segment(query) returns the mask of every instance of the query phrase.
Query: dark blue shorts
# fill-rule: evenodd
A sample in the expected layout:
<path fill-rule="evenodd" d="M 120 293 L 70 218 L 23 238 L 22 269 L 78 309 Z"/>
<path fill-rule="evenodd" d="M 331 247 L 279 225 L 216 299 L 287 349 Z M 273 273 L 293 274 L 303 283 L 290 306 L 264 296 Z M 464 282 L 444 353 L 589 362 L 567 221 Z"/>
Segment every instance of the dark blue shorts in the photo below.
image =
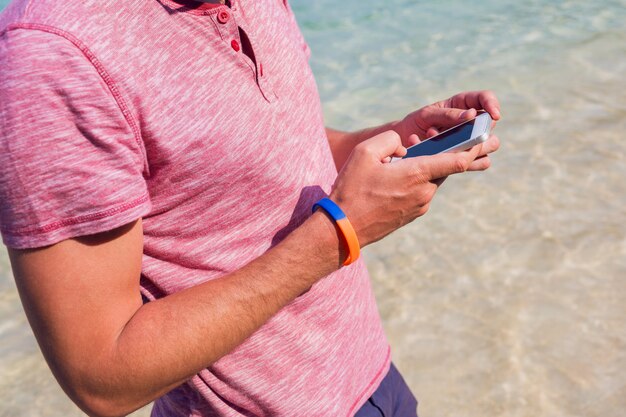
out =
<path fill-rule="evenodd" d="M 382 381 L 380 385 L 364 405 L 356 412 L 355 417 L 417 417 L 417 401 L 399 372 L 391 362 L 390 370 Z"/>

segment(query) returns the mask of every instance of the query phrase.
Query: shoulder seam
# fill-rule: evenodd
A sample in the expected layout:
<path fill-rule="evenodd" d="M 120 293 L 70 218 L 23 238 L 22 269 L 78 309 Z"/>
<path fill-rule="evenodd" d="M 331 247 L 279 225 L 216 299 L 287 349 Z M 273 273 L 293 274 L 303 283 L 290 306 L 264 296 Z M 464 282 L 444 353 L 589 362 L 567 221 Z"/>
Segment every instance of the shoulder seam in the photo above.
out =
<path fill-rule="evenodd" d="M 138 124 L 124 98 L 115 82 L 95 55 L 82 41 L 70 33 L 55 27 L 36 23 L 14 23 L 7 26 L 5 32 L 17 29 L 23 29 L 41 31 L 56 35 L 65 39 L 73 44 L 87 59 L 91 63 L 107 86 L 126 121 L 130 127 L 143 160 L 144 169 L 146 176 L 150 175 L 146 152 L 145 149 Z"/>

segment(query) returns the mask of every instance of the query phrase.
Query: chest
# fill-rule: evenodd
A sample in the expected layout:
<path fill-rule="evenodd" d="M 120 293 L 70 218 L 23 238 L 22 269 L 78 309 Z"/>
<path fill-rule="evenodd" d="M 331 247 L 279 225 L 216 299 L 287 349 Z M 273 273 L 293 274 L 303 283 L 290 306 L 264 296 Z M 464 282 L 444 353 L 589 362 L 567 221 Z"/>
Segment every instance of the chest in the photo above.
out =
<path fill-rule="evenodd" d="M 147 18 L 129 24 L 142 25 L 132 48 L 110 58 L 133 69 L 131 73 L 121 64 L 113 75 L 127 94 L 145 146 L 149 171 L 146 178 L 155 213 L 185 210 L 185 204 L 198 204 L 199 195 L 207 209 L 229 210 L 271 194 L 280 200 L 296 197 L 307 184 L 328 184 L 336 174 L 326 139 L 318 93 L 308 62 L 306 47 L 294 19 L 282 1 L 266 0 L 254 2 L 234 2 L 232 10 L 222 6 L 205 14 L 193 14 L 164 7 L 153 8 Z M 248 41 L 252 56 L 244 55 L 241 45 Z M 229 200 L 229 208 L 219 206 Z M 229 14 L 220 18 L 220 10 Z"/>

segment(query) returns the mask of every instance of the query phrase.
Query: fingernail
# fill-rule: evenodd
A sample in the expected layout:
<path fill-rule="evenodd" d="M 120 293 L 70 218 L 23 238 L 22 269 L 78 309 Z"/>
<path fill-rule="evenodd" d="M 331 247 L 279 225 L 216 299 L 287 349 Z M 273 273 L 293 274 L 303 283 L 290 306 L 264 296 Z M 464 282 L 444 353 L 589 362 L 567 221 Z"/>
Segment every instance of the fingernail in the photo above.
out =
<path fill-rule="evenodd" d="M 461 114 L 460 112 L 459 119 L 464 119 L 467 114 L 468 111 L 467 110 L 463 111 Z"/>

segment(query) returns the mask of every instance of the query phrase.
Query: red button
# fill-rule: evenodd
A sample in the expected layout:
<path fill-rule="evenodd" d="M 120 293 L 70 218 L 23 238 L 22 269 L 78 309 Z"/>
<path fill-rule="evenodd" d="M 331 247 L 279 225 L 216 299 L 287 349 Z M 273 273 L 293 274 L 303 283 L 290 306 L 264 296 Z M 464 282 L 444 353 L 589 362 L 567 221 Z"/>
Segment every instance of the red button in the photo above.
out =
<path fill-rule="evenodd" d="M 221 10 L 217 15 L 217 19 L 219 23 L 223 24 L 227 23 L 230 18 L 230 13 L 226 10 Z"/>
<path fill-rule="evenodd" d="M 233 39 L 231 42 L 231 45 L 233 49 L 237 52 L 239 52 L 240 48 L 240 46 L 237 40 Z"/>

